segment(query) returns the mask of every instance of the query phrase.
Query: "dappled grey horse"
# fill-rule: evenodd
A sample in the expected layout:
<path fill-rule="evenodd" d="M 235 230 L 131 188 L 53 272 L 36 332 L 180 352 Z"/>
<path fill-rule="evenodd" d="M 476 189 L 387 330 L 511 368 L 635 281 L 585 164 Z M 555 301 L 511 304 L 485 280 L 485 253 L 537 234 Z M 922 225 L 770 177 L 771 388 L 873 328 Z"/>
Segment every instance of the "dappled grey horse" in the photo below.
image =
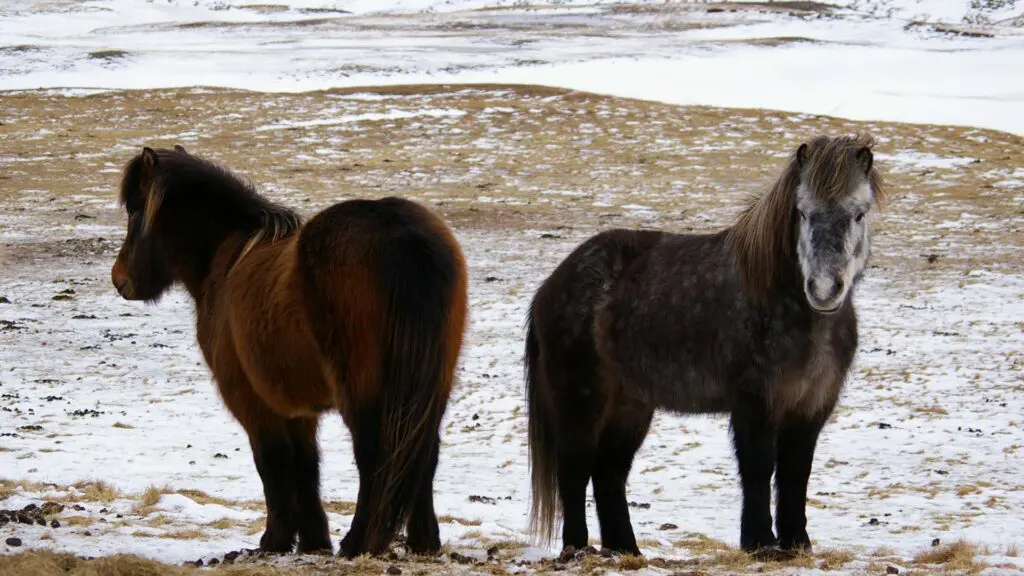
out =
<path fill-rule="evenodd" d="M 810 549 L 805 512 L 807 486 L 818 435 L 835 407 L 859 340 L 852 293 L 869 260 L 869 214 L 882 195 L 881 179 L 874 168 L 870 137 L 819 137 L 799 146 L 768 193 L 753 201 L 732 226 L 713 234 L 681 235 L 653 231 L 609 230 L 586 240 L 563 261 L 537 291 L 527 316 L 526 371 L 533 496 L 530 527 L 547 541 L 552 535 L 559 510 L 563 517 L 562 542 L 567 551 L 587 547 L 586 488 L 592 479 L 603 548 L 640 555 L 628 514 L 625 485 L 635 454 L 645 438 L 656 407 L 683 414 L 729 413 L 743 496 L 740 539 L 742 548 L 762 556 Z M 774 534 L 770 506 L 771 476 L 776 475 L 777 504 Z"/>

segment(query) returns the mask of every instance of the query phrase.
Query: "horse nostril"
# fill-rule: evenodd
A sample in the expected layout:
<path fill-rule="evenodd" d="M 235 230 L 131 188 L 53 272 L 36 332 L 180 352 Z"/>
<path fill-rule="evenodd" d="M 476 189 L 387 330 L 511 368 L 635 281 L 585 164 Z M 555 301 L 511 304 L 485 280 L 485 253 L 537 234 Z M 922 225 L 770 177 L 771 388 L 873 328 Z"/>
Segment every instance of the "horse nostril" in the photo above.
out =
<path fill-rule="evenodd" d="M 834 283 L 834 289 L 833 298 L 843 293 L 845 287 L 845 283 L 841 278 L 837 278 Z"/>

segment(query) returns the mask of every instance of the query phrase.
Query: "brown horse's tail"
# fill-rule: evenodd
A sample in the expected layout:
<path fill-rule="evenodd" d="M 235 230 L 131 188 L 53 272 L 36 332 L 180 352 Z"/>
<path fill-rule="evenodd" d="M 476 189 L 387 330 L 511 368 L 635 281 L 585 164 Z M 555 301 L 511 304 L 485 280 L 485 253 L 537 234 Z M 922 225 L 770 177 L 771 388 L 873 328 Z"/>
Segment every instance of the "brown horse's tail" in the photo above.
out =
<path fill-rule="evenodd" d="M 380 285 L 387 317 L 381 370 L 380 407 L 380 426 L 378 440 L 378 463 L 367 507 L 369 513 L 366 546 L 371 553 L 379 553 L 385 549 L 401 526 L 406 523 L 413 506 L 422 491 L 430 489 L 439 449 L 439 429 L 447 404 L 461 347 L 466 315 L 467 295 L 465 263 L 455 239 L 446 231 L 439 233 L 429 234 L 412 232 L 392 240 L 380 259 Z"/>
<path fill-rule="evenodd" d="M 558 508 L 557 449 L 553 418 L 540 387 L 544 385 L 538 364 L 540 352 L 540 347 L 536 334 L 532 306 L 527 313 L 527 330 L 524 362 L 528 409 L 528 443 L 529 447 L 532 491 L 529 531 L 537 536 L 544 545 L 548 544 L 553 536 Z"/>

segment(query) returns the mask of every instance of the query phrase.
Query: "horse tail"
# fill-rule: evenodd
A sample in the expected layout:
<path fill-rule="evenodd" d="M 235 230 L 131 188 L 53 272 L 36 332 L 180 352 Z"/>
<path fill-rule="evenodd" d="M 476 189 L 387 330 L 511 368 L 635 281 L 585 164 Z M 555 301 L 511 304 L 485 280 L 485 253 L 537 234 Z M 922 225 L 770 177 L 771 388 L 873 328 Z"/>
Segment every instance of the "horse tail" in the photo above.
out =
<path fill-rule="evenodd" d="M 367 504 L 369 514 L 366 541 L 367 551 L 378 553 L 388 546 L 398 529 L 407 522 L 413 506 L 423 490 L 430 490 L 439 452 L 439 430 L 453 383 L 467 315 L 467 283 L 465 263 L 457 241 L 445 225 L 429 213 L 434 225 L 412 226 L 392 237 L 380 255 L 380 285 L 386 317 L 380 370 L 378 460 Z"/>
<path fill-rule="evenodd" d="M 539 372 L 540 346 L 536 333 L 533 306 L 527 310 L 527 330 L 524 363 L 525 380 L 528 409 L 528 443 L 530 455 L 531 484 L 532 492 L 529 522 L 529 532 L 535 534 L 545 546 L 553 537 L 558 505 L 557 448 L 552 414 L 540 388 L 543 384 L 543 374 Z"/>

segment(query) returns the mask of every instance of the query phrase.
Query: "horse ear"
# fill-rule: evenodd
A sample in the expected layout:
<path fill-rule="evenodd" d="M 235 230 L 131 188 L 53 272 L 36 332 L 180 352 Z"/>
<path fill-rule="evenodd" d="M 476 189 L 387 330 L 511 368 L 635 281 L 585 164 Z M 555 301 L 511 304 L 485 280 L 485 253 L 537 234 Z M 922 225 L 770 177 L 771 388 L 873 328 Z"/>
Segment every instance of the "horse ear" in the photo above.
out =
<path fill-rule="evenodd" d="M 869 173 L 873 164 L 873 154 L 867 146 L 863 146 L 856 153 L 856 160 L 865 173 Z"/>
<path fill-rule="evenodd" d="M 144 193 L 147 192 L 155 175 L 156 168 L 159 162 L 156 154 L 154 150 L 148 146 L 143 148 L 140 158 L 140 192 Z"/>
<path fill-rule="evenodd" d="M 177 152 L 184 154 L 188 154 L 187 150 L 182 146 L 178 144 L 175 144 L 173 148 Z"/>
<path fill-rule="evenodd" d="M 157 187 L 153 186 L 156 170 L 159 163 L 157 155 L 151 147 L 144 147 L 141 156 L 140 192 L 145 200 L 145 206 L 143 218 L 143 233 L 147 232 L 154 222 L 157 210 L 162 202 L 162 191 Z"/>
<path fill-rule="evenodd" d="M 802 143 L 798 148 L 796 152 L 796 159 L 798 167 L 802 168 L 805 164 L 807 159 L 807 153 L 808 147 L 807 143 Z"/>

